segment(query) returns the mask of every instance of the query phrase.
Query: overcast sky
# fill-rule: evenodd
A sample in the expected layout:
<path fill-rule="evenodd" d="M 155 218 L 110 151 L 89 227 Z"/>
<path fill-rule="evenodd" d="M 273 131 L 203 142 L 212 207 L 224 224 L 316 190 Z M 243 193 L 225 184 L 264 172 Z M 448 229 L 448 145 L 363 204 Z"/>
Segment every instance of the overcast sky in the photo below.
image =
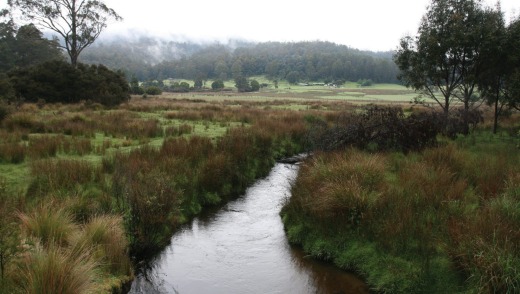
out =
<path fill-rule="evenodd" d="M 132 29 L 166 37 L 174 36 L 189 39 L 211 41 L 216 40 L 223 41 L 229 38 L 237 38 L 254 41 L 312 41 L 316 40 L 329 41 L 364 50 L 383 51 L 396 49 L 400 38 L 407 34 L 415 34 L 422 17 L 430 0 L 325 0 L 308 2 L 292 0 L 267 0 L 257 1 L 223 0 L 174 1 L 160 0 L 132 1 L 126 0 L 105 0 L 104 2 L 123 17 L 124 21 L 110 23 L 104 34 L 108 36 L 114 33 Z M 520 0 L 501 0 L 502 8 L 508 19 L 520 12 Z M 497 0 L 485 0 L 485 5 L 494 5 Z M 7 0 L 0 0 L 1 6 L 5 7 Z"/>

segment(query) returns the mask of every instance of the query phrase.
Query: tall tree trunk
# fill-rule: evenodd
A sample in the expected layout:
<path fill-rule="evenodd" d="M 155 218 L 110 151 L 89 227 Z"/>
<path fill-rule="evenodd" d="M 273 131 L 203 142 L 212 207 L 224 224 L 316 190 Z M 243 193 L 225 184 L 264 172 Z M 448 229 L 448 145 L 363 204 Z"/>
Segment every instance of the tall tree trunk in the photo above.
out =
<path fill-rule="evenodd" d="M 495 93 L 494 113 L 494 119 L 493 130 L 493 134 L 496 134 L 497 132 L 498 125 L 499 107 L 499 99 L 500 91 L 497 87 L 497 93 Z"/>

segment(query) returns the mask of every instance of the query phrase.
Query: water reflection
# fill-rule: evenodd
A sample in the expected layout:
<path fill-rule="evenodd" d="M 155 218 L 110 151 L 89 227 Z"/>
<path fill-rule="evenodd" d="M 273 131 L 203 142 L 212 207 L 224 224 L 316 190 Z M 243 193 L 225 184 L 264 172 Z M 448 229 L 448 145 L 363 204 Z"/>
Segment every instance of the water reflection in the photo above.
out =
<path fill-rule="evenodd" d="M 131 293 L 368 293 L 366 286 L 354 276 L 323 263 L 305 257 L 301 251 L 290 246 L 287 242 L 279 214 L 283 202 L 289 196 L 290 184 L 297 174 L 297 165 L 277 164 L 267 178 L 260 180 L 247 191 L 245 196 L 226 205 L 217 211 L 194 219 L 192 223 L 172 236 L 171 245 L 147 264 L 132 285 Z"/>
<path fill-rule="evenodd" d="M 315 293 L 321 293 L 325 294 L 329 293 L 338 294 L 361 294 L 370 293 L 368 286 L 356 276 L 350 273 L 338 269 L 329 263 L 318 261 L 308 256 L 300 248 L 294 247 L 291 250 L 293 258 L 293 262 L 301 269 L 311 276 L 313 283 Z"/>

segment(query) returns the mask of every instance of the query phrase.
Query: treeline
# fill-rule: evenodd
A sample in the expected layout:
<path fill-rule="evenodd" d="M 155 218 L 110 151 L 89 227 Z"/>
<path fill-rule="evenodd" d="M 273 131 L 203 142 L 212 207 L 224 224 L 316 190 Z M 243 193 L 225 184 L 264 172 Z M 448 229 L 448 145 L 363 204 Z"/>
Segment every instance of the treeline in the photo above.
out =
<path fill-rule="evenodd" d="M 334 43 L 317 41 L 311 42 L 273 42 L 257 43 L 231 42 L 227 44 L 219 44 L 205 45 L 186 43 L 162 42 L 148 38 L 143 38 L 133 42 L 120 40 L 102 43 L 87 49 L 82 56 L 81 60 L 86 63 L 101 63 L 113 68 L 121 69 L 129 76 L 134 76 L 141 81 L 150 80 L 159 80 L 171 78 L 227 80 L 241 76 L 265 75 L 273 79 L 285 79 L 294 83 L 302 81 L 325 81 L 370 79 L 377 83 L 386 82 L 397 82 L 397 68 L 392 59 L 393 52 L 377 52 L 362 51 Z"/>

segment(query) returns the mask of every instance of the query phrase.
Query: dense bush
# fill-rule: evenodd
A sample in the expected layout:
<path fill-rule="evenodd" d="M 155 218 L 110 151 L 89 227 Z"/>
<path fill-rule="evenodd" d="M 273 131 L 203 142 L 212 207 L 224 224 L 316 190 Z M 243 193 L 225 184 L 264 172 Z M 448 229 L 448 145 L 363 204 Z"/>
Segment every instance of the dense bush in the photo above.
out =
<path fill-rule="evenodd" d="M 82 101 L 90 101 L 109 106 L 117 105 L 128 100 L 130 88 L 124 76 L 121 72 L 114 72 L 102 65 L 88 65 L 80 64 L 75 68 L 66 62 L 60 61 L 51 61 L 30 68 L 13 70 L 8 75 L 16 96 L 30 102 L 36 102 L 43 98 L 46 102 L 76 103 Z"/>
<path fill-rule="evenodd" d="M 470 129 L 482 121 L 482 117 L 478 111 L 469 111 L 459 110 L 447 117 L 442 113 L 431 111 L 414 112 L 406 116 L 401 107 L 393 107 L 369 106 L 359 112 L 342 114 L 334 126 L 329 128 L 323 121 L 312 121 L 313 127 L 309 137 L 311 145 L 320 150 L 332 150 L 352 146 L 363 149 L 376 150 L 393 150 L 406 152 L 423 149 L 435 145 L 438 134 L 443 134 L 453 138 L 458 134 L 468 134 Z"/>
<path fill-rule="evenodd" d="M 224 88 L 224 82 L 221 80 L 214 80 L 216 81 L 212 82 L 211 86 L 213 90 L 219 90 Z"/>
<path fill-rule="evenodd" d="M 145 94 L 152 95 L 158 95 L 162 94 L 162 89 L 160 87 L 156 86 L 149 86 L 144 90 Z"/>

